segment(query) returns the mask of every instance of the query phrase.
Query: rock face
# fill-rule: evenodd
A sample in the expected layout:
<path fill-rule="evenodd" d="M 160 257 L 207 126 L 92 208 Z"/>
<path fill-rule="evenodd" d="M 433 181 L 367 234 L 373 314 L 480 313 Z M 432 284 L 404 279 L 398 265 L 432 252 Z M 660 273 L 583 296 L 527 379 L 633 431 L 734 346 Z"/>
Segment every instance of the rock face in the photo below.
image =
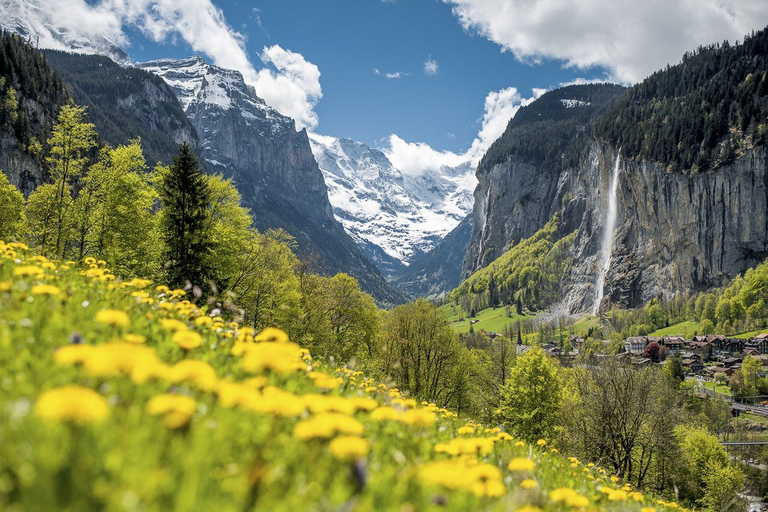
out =
<path fill-rule="evenodd" d="M 46 50 L 44 54 L 50 65 L 60 73 L 75 104 L 87 107 L 89 120 L 95 124 L 102 142 L 115 146 L 140 136 L 147 163 L 152 166 L 159 161 L 169 163 L 178 150 L 178 145 L 186 140 L 197 154 L 200 150 L 197 133 L 185 114 L 174 92 L 163 80 L 149 72 L 137 68 L 120 66 L 107 57 Z"/>
<path fill-rule="evenodd" d="M 266 104 L 244 80 L 239 72 L 220 68 L 208 64 L 199 57 L 184 60 L 166 59 L 140 64 L 141 68 L 160 76 L 173 88 L 186 114 L 200 137 L 201 153 L 213 170 L 233 179 L 241 194 L 245 205 L 251 209 L 256 227 L 261 230 L 282 228 L 296 238 L 299 255 L 315 262 L 318 271 L 329 274 L 345 272 L 357 278 L 364 290 L 372 294 L 382 304 L 400 303 L 404 297 L 388 284 L 334 217 L 323 176 L 313 156 L 306 130 L 296 131 L 294 120 L 280 114 Z"/>
<path fill-rule="evenodd" d="M 472 165 L 468 163 L 456 168 L 443 168 L 439 173 L 427 170 L 416 177 L 404 174 L 394 166 L 383 152 L 353 140 L 310 134 L 310 140 L 313 152 L 328 186 L 329 198 L 336 216 L 345 228 L 388 278 L 407 271 L 408 265 L 433 248 L 471 211 L 471 189 L 475 184 Z"/>
<path fill-rule="evenodd" d="M 643 161 L 621 160 L 617 195 L 618 219 L 612 251 L 612 263 L 606 278 L 602 310 L 609 305 L 638 306 L 657 296 L 671 297 L 678 293 L 691 293 L 716 286 L 768 258 L 768 151 L 762 146 L 751 149 L 731 164 L 707 173 L 689 174 L 666 172 L 662 165 Z M 485 221 L 475 222 L 464 262 L 478 261 L 480 267 L 492 260 L 507 240 L 513 242 L 534 233 L 558 210 L 566 224 L 565 233 L 578 228 L 574 249 L 574 265 L 563 281 L 564 295 L 562 307 L 572 313 L 587 311 L 592 307 L 596 293 L 594 284 L 599 270 L 599 255 L 605 221 L 609 185 L 618 150 L 609 144 L 594 139 L 577 166 L 553 173 L 543 172 L 533 165 L 520 162 L 514 155 L 479 176 L 476 211 L 485 214 Z"/>

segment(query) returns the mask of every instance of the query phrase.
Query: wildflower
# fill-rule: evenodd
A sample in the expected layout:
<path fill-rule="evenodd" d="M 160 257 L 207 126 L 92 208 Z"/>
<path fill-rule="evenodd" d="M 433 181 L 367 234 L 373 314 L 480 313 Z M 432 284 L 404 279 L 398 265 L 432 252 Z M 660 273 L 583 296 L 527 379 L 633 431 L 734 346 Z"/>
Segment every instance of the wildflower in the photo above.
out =
<path fill-rule="evenodd" d="M 622 490 L 611 490 L 611 492 L 607 495 L 609 500 L 612 501 L 626 501 L 628 497 L 628 493 L 626 491 Z"/>
<path fill-rule="evenodd" d="M 343 383 L 343 379 L 337 377 L 333 377 L 327 374 L 321 372 L 313 371 L 309 373 L 310 378 L 312 378 L 314 383 L 316 387 L 323 389 L 334 389 L 338 387 Z"/>
<path fill-rule="evenodd" d="M 588 498 L 580 494 L 571 488 L 561 487 L 550 492 L 549 496 L 552 501 L 559 502 L 563 502 L 568 505 L 575 508 L 583 508 L 588 506 L 590 502 Z"/>
<path fill-rule="evenodd" d="M 41 277 L 44 273 L 43 269 L 39 267 L 32 265 L 22 266 L 16 267 L 13 271 L 13 276 L 20 277 L 31 277 L 36 278 Z"/>
<path fill-rule="evenodd" d="M 122 340 L 128 343 L 137 344 L 142 344 L 146 342 L 146 337 L 138 334 L 129 333 L 123 335 Z"/>
<path fill-rule="evenodd" d="M 234 383 L 227 381 L 219 381 L 216 385 L 216 392 L 219 398 L 221 405 L 225 407 L 233 407 L 237 406 L 245 408 L 257 402 L 260 398 L 258 391 L 252 387 L 245 384 Z"/>
<path fill-rule="evenodd" d="M 7 292 L 11 290 L 12 288 L 13 282 L 9 280 L 10 281 L 0 281 L 0 292 Z"/>
<path fill-rule="evenodd" d="M 163 394 L 154 397 L 148 402 L 146 408 L 148 414 L 156 416 L 164 415 L 164 423 L 167 428 L 172 429 L 178 428 L 187 424 L 194 413 L 197 407 L 195 400 L 187 396 L 171 394 Z"/>
<path fill-rule="evenodd" d="M 95 318 L 95 322 L 116 327 L 127 327 L 130 323 L 130 318 L 125 312 L 117 310 L 106 309 L 98 312 Z"/>
<path fill-rule="evenodd" d="M 276 342 L 263 342 L 253 345 L 247 345 L 243 355 L 242 364 L 243 369 L 249 372 L 257 373 L 266 370 L 270 370 L 276 373 L 289 373 L 306 366 L 300 362 L 301 352 L 301 347 L 291 342 L 280 343 Z"/>
<path fill-rule="evenodd" d="M 457 429 L 457 434 L 460 435 L 470 435 L 474 434 L 475 430 L 472 426 L 462 426 Z"/>
<path fill-rule="evenodd" d="M 177 319 L 161 319 L 160 323 L 163 329 L 176 332 L 180 331 L 184 331 L 188 329 L 185 323 Z"/>
<path fill-rule="evenodd" d="M 202 343 L 202 336 L 194 331 L 188 330 L 181 330 L 183 331 L 178 331 L 172 336 L 172 341 L 178 344 L 182 348 L 186 350 L 190 350 L 199 347 Z"/>
<path fill-rule="evenodd" d="M 523 447 L 525 446 L 525 442 L 521 441 L 518 441 L 514 443 L 515 448 L 516 447 Z"/>
<path fill-rule="evenodd" d="M 535 462 L 529 459 L 521 457 L 516 457 L 511 460 L 508 465 L 508 470 L 511 471 L 529 472 L 535 470 Z"/>
<path fill-rule="evenodd" d="M 652 507 L 643 507 L 640 512 L 656 512 L 656 508 Z"/>
<path fill-rule="evenodd" d="M 44 284 L 39 284 L 31 287 L 31 293 L 34 295 L 45 295 L 52 296 L 60 294 L 61 290 L 57 287 L 52 285 Z"/>
<path fill-rule="evenodd" d="M 433 412 L 422 409 L 409 409 L 400 415 L 398 419 L 403 423 L 413 426 L 432 426 L 436 421 L 436 416 Z"/>
<path fill-rule="evenodd" d="M 289 338 L 287 334 L 283 331 L 276 328 L 268 327 L 261 331 L 254 339 L 257 342 L 264 342 L 285 343 L 289 342 Z"/>
<path fill-rule="evenodd" d="M 337 459 L 344 460 L 359 458 L 365 456 L 369 450 L 369 444 L 366 440 L 359 437 L 349 436 L 341 436 L 332 440 L 329 446 L 330 453 Z"/>
<path fill-rule="evenodd" d="M 528 490 L 536 488 L 538 485 L 536 481 L 532 479 L 525 479 L 520 482 L 520 487 L 521 487 Z"/>
<path fill-rule="evenodd" d="M 537 440 L 536 444 L 541 447 L 546 446 L 547 442 L 547 441 L 543 439 L 538 439 L 540 440 Z"/>
<path fill-rule="evenodd" d="M 525 505 L 515 510 L 517 511 L 515 512 L 542 512 L 542 509 L 536 506 L 530 505 Z"/>
<path fill-rule="evenodd" d="M 205 327 L 209 326 L 213 323 L 213 319 L 209 317 L 205 316 L 200 316 L 195 319 L 194 322 L 198 327 Z"/>
<path fill-rule="evenodd" d="M 388 406 L 379 407 L 372 411 L 371 415 L 371 419 L 376 421 L 391 420 L 397 420 L 399 417 L 399 412 L 393 408 Z"/>
<path fill-rule="evenodd" d="M 298 423 L 295 427 L 293 433 L 296 438 L 304 440 L 313 438 L 326 439 L 330 438 L 337 434 L 362 435 L 364 427 L 359 421 L 346 415 L 337 413 L 323 413 L 309 418 Z"/>
<path fill-rule="evenodd" d="M 35 405 L 35 412 L 37 416 L 50 420 L 71 422 L 81 424 L 101 421 L 109 415 L 109 407 L 105 398 L 93 390 L 77 386 L 66 386 L 44 392 L 38 399 Z"/>
<path fill-rule="evenodd" d="M 176 383 L 186 381 L 191 383 L 203 390 L 211 390 L 215 387 L 218 380 L 216 372 L 211 365 L 203 361 L 188 359 L 175 364 L 168 372 L 168 379 L 172 382 Z"/>
<path fill-rule="evenodd" d="M 162 285 L 158 285 L 155 289 L 158 294 L 168 293 L 170 290 L 168 286 Z"/>
<path fill-rule="evenodd" d="M 90 257 L 83 258 L 85 259 L 83 260 L 86 265 L 91 265 L 96 264 L 96 259 L 92 257 L 88 256 Z"/>
<path fill-rule="evenodd" d="M 293 394 L 274 387 L 266 387 L 262 392 L 262 396 L 257 402 L 250 404 L 249 408 L 253 411 L 283 417 L 293 417 L 301 415 L 306 409 L 304 401 L 300 398 Z"/>
<path fill-rule="evenodd" d="M 501 481 L 501 472 L 497 467 L 490 464 L 483 463 L 471 466 L 466 470 L 465 478 L 471 482 L 470 489 L 476 496 L 483 497 L 498 497 L 503 495 L 506 490 Z"/>

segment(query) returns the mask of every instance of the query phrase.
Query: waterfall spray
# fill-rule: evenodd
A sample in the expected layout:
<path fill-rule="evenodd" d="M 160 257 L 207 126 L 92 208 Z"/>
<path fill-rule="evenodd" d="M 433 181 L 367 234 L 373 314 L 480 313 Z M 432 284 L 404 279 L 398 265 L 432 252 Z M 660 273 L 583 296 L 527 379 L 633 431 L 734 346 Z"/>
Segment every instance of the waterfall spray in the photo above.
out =
<path fill-rule="evenodd" d="M 611 262 L 614 239 L 614 232 L 616 228 L 618 210 L 617 205 L 618 177 L 620 165 L 620 149 L 617 153 L 609 190 L 608 202 L 601 249 L 601 266 L 595 284 L 595 298 L 592 309 L 592 314 L 597 315 L 601 303 L 604 295 L 604 289 L 605 279 L 610 268 Z"/>

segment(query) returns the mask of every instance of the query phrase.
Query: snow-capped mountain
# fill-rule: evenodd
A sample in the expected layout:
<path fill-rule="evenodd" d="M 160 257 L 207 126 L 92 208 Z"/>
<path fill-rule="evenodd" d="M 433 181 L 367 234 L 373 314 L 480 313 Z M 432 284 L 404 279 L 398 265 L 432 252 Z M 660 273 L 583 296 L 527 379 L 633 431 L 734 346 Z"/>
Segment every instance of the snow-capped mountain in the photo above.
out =
<path fill-rule="evenodd" d="M 82 24 L 82 30 L 74 30 L 66 28 L 54 18 L 54 15 L 47 6 L 46 0 L 1 0 L 0 5 L 0 27 L 18 34 L 24 38 L 29 40 L 33 46 L 50 49 L 70 51 L 77 53 L 104 55 L 119 63 L 125 64 L 129 62 L 128 55 L 114 42 L 107 38 L 100 35 L 88 33 L 86 24 Z"/>
<path fill-rule="evenodd" d="M 390 274 L 432 248 L 472 210 L 472 192 L 476 184 L 472 164 L 468 162 L 456 168 L 445 167 L 438 170 L 428 170 L 416 176 L 405 174 L 396 168 L 382 151 L 349 139 L 310 134 L 310 140 L 313 152 L 327 184 L 331 203 L 337 218 L 385 273 Z"/>
<path fill-rule="evenodd" d="M 296 238 L 299 254 L 317 260 L 324 273 L 346 272 L 357 278 L 363 288 L 384 303 L 396 303 L 402 301 L 402 295 L 385 282 L 378 270 L 334 217 L 325 181 L 313 155 L 306 130 L 296 131 L 294 120 L 277 112 L 258 97 L 253 87 L 246 84 L 240 72 L 214 66 L 197 57 L 185 59 L 162 59 L 137 65 L 159 76 L 173 89 L 199 137 L 202 155 L 214 170 L 232 178 L 242 196 L 243 204 L 251 209 L 256 227 L 263 231 L 274 228 L 282 228 Z"/>

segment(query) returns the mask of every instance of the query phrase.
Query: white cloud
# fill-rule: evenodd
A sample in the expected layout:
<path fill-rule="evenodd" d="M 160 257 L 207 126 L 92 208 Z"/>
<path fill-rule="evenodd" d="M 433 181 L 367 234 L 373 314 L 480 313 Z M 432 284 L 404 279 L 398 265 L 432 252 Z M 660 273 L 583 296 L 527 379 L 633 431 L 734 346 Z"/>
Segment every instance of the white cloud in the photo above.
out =
<path fill-rule="evenodd" d="M 608 69 L 612 80 L 633 84 L 666 65 L 678 62 L 684 53 L 699 46 L 727 39 L 733 41 L 743 39 L 745 34 L 768 24 L 768 3 L 763 0 L 674 0 L 638 2 L 634 0 L 582 0 L 571 2 L 556 0 L 442 0 L 453 6 L 453 12 L 465 29 L 475 31 L 500 45 L 504 51 L 512 51 L 519 60 L 535 62 L 548 58 L 563 60 L 567 66 L 582 68 L 601 66 Z"/>
<path fill-rule="evenodd" d="M 282 48 L 276 45 L 264 48 L 260 56 L 268 67 L 257 71 L 250 61 L 245 48 L 245 37 L 229 26 L 222 11 L 209 0 L 102 0 L 90 4 L 84 0 L 3 0 L 0 4 L 0 16 L 6 20 L 18 18 L 29 22 L 34 35 L 41 35 L 40 46 L 64 50 L 51 28 L 60 33 L 65 33 L 70 40 L 87 42 L 87 39 L 106 38 L 123 47 L 130 45 L 124 29 L 131 27 L 137 28 L 147 37 L 157 42 L 183 40 L 196 52 L 208 56 L 216 66 L 240 71 L 246 82 L 253 85 L 266 102 L 282 113 L 295 118 L 299 126 L 316 127 L 318 120 L 313 108 L 322 96 L 318 67 L 305 60 L 301 55 Z"/>
<path fill-rule="evenodd" d="M 431 54 L 426 60 L 423 65 L 424 73 L 430 76 L 433 76 L 439 73 L 439 66 L 436 60 L 432 59 Z"/>
<path fill-rule="evenodd" d="M 398 79 L 405 76 L 409 76 L 411 74 L 410 73 L 399 71 L 392 73 L 386 73 L 385 76 L 388 79 Z"/>
<path fill-rule="evenodd" d="M 492 91 L 486 96 L 480 130 L 468 150 L 462 153 L 436 150 L 427 144 L 418 142 L 408 142 L 394 134 L 390 135 L 387 141 L 389 146 L 383 151 L 395 167 L 405 174 L 410 175 L 417 175 L 430 170 L 439 171 L 443 166 L 454 167 L 469 162 L 474 166 L 478 163 L 487 149 L 504 131 L 509 121 L 521 107 L 530 104 L 544 93 L 545 89 L 533 89 L 531 97 L 523 98 L 514 86 L 497 91 Z"/>
<path fill-rule="evenodd" d="M 299 127 L 315 128 L 318 124 L 318 118 L 313 108 L 322 97 L 322 90 L 320 84 L 320 72 L 317 66 L 309 62 L 300 54 L 281 48 L 278 44 L 269 47 L 265 47 L 260 55 L 261 60 L 266 64 L 271 64 L 276 71 L 266 68 L 259 70 L 256 78 L 253 83 L 258 95 L 278 111 L 295 119 Z"/>

